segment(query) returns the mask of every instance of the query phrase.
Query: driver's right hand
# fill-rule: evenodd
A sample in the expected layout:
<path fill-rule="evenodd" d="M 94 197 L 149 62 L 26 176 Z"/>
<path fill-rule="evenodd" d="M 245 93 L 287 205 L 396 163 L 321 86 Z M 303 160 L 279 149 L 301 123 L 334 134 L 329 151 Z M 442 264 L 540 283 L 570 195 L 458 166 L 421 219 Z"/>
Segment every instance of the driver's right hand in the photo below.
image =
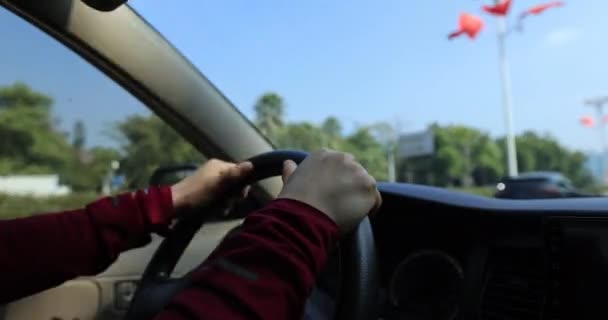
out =
<path fill-rule="evenodd" d="M 377 189 L 375 180 L 354 158 L 351 154 L 328 150 L 322 150 L 311 153 L 299 166 L 289 160 L 284 163 L 283 174 L 284 186 L 278 197 L 297 200 L 307 204 L 323 212 L 337 224 L 341 234 L 345 234 L 354 229 L 365 216 L 376 209 L 381 205 L 381 197 Z"/>

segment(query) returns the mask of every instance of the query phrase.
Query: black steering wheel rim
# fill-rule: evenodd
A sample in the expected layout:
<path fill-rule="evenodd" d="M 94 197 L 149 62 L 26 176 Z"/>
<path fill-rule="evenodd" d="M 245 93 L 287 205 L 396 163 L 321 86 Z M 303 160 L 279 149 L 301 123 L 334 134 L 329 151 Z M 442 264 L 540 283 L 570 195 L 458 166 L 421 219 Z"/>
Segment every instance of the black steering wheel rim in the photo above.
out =
<path fill-rule="evenodd" d="M 190 273 L 178 278 L 170 278 L 171 273 L 188 245 L 196 233 L 204 223 L 206 214 L 197 214 L 187 214 L 175 224 L 169 233 L 162 242 L 148 264 L 140 281 L 125 318 L 129 320 L 151 320 L 162 310 L 173 297 L 187 287 L 190 282 Z M 340 285 L 335 316 L 335 320 L 368 320 L 375 319 L 378 285 L 378 271 L 374 238 L 369 218 L 365 218 L 352 233 L 342 239 L 339 246 L 340 262 L 341 260 Z M 292 160 L 299 164 L 309 155 L 305 152 L 292 150 L 276 150 L 256 156 L 250 159 L 254 166 L 254 170 L 250 183 L 281 174 L 283 161 Z M 202 209 L 209 213 L 218 211 L 223 209 L 220 203 Z"/>

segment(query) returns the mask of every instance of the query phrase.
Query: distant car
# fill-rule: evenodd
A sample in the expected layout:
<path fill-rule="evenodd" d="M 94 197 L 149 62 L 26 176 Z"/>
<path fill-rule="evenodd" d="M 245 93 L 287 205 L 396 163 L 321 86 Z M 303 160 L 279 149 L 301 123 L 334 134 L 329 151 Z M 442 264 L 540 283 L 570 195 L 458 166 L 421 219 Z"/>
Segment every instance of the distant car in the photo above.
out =
<path fill-rule="evenodd" d="M 585 196 L 576 190 L 568 178 L 558 172 L 528 172 L 515 177 L 508 177 L 504 178 L 497 184 L 495 198 L 516 199 L 534 199 L 557 198 L 580 197 Z"/>

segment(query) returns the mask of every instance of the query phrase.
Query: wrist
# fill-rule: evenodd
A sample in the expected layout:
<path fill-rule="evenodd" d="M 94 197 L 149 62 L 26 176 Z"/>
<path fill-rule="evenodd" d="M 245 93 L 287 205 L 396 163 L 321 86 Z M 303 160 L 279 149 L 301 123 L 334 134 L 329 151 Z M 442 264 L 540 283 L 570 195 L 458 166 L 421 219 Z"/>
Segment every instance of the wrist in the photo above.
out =
<path fill-rule="evenodd" d="M 138 204 L 142 205 L 142 210 L 149 232 L 155 232 L 159 234 L 164 234 L 168 229 L 168 227 L 175 216 L 175 211 L 173 206 L 172 193 L 170 188 L 161 186 L 162 187 L 151 187 L 144 190 L 138 190 L 135 194 L 135 199 Z M 133 199 L 132 194 L 130 199 Z"/>
<path fill-rule="evenodd" d="M 330 207 L 325 205 L 320 201 L 316 201 L 313 199 L 308 198 L 304 196 L 304 197 L 287 193 L 278 195 L 277 199 L 285 199 L 294 200 L 302 203 L 314 208 L 326 216 L 335 223 L 337 224 L 336 218 L 332 211 Z"/>

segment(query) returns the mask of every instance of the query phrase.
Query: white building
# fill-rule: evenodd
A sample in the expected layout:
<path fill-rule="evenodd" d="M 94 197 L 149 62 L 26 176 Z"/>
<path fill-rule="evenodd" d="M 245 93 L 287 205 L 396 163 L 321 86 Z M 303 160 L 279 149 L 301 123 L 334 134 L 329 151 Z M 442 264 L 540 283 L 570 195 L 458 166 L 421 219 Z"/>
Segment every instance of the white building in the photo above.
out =
<path fill-rule="evenodd" d="M 12 175 L 10 176 L 0 176 L 0 193 L 11 195 L 17 195 L 41 197 L 66 195 L 72 192 L 69 187 L 60 184 L 58 175 Z"/>

